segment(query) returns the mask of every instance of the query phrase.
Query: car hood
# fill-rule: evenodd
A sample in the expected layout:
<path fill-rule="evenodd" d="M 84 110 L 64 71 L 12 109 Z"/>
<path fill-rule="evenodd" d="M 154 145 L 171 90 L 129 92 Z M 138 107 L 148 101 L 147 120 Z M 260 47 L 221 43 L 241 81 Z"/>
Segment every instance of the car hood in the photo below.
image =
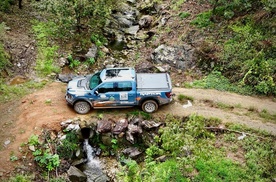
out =
<path fill-rule="evenodd" d="M 89 89 L 87 87 L 88 80 L 87 77 L 78 77 L 76 78 L 75 78 L 68 83 L 67 90 L 85 90 Z"/>

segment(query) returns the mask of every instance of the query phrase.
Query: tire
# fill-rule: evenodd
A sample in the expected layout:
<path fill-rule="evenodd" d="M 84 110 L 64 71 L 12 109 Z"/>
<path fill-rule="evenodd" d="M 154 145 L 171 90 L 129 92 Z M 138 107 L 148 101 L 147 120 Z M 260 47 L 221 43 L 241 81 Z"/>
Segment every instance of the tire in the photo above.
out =
<path fill-rule="evenodd" d="M 86 114 L 90 111 L 91 107 L 88 102 L 84 101 L 79 101 L 74 104 L 74 109 L 77 113 L 82 114 Z"/>
<path fill-rule="evenodd" d="M 142 110 L 145 112 L 150 113 L 152 113 L 158 110 L 158 105 L 156 101 L 152 100 L 148 100 L 144 102 L 143 102 L 142 106 Z"/>

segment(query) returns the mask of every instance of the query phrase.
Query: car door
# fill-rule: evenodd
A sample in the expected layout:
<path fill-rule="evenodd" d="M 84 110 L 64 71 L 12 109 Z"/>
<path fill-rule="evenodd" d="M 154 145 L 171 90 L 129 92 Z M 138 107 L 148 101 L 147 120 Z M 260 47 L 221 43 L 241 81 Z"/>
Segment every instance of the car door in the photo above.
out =
<path fill-rule="evenodd" d="M 119 97 L 118 92 L 117 94 L 115 90 L 116 82 L 106 82 L 101 84 L 96 88 L 95 99 L 93 102 L 93 107 L 96 108 L 106 108 L 115 107 L 119 101 Z"/>
<path fill-rule="evenodd" d="M 117 85 L 115 85 L 116 94 L 116 98 L 118 98 L 119 99 L 118 106 L 130 106 L 135 104 L 136 92 L 133 88 L 132 82 L 130 81 L 122 81 L 117 83 L 119 84 Z"/>

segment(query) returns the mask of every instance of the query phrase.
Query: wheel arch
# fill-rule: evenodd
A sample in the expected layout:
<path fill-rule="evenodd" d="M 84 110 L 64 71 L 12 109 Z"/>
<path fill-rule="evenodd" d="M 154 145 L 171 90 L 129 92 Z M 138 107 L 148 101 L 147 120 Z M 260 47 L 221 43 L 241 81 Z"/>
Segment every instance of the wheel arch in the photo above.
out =
<path fill-rule="evenodd" d="M 158 99 L 154 97 L 144 97 L 146 98 L 142 98 L 139 102 L 138 105 L 141 107 L 144 102 L 148 100 L 152 100 L 156 102 L 159 107 L 160 105 L 160 103 Z"/>
<path fill-rule="evenodd" d="M 74 101 L 72 105 L 74 106 L 77 102 L 81 101 L 85 101 L 85 102 L 89 103 L 90 107 L 93 108 L 93 104 L 92 103 L 89 99 L 83 98 L 79 98 L 75 100 Z"/>

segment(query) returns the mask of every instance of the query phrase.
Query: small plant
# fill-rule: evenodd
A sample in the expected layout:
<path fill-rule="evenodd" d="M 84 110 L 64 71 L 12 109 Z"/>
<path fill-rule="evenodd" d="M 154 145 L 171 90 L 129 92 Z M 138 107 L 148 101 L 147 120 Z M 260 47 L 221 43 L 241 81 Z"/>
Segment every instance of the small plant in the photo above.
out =
<path fill-rule="evenodd" d="M 248 111 L 253 112 L 257 112 L 258 114 L 258 108 L 257 108 L 254 106 L 250 106 L 248 109 Z"/>
<path fill-rule="evenodd" d="M 107 39 L 104 37 L 98 34 L 92 34 L 90 38 L 91 40 L 91 42 L 95 43 L 97 47 L 99 47 L 105 44 L 106 42 L 107 44 Z"/>
<path fill-rule="evenodd" d="M 114 138 L 111 140 L 112 145 L 111 148 L 115 151 L 119 148 L 118 144 L 118 140 Z"/>
<path fill-rule="evenodd" d="M 51 99 L 47 99 L 45 102 L 45 104 L 50 105 L 52 104 L 52 100 Z"/>
<path fill-rule="evenodd" d="M 10 156 L 10 161 L 12 161 L 13 162 L 18 160 L 18 158 L 14 153 L 13 151 Z"/>
<path fill-rule="evenodd" d="M 29 139 L 28 144 L 34 146 L 36 146 L 40 144 L 39 141 L 39 137 L 36 135 L 31 135 L 31 137 Z"/>
<path fill-rule="evenodd" d="M 207 11 L 197 15 L 196 19 L 194 19 L 191 23 L 191 24 L 196 26 L 200 28 L 208 27 L 208 26 L 212 25 L 212 21 L 211 23 L 210 19 L 212 15 L 212 12 L 211 11 Z"/>
<path fill-rule="evenodd" d="M 180 102 L 184 102 L 188 100 L 193 101 L 194 101 L 194 98 L 193 97 L 182 94 L 179 94 L 177 97 L 177 98 Z"/>
<path fill-rule="evenodd" d="M 59 155 L 55 154 L 51 154 L 49 150 L 45 150 L 43 153 L 43 155 L 39 155 L 35 157 L 35 161 L 37 161 L 40 167 L 48 169 L 47 170 L 47 171 L 51 171 L 55 169 L 55 168 L 59 166 L 60 162 Z"/>
<path fill-rule="evenodd" d="M 191 14 L 188 12 L 181 12 L 181 14 L 180 12 L 178 16 L 182 19 L 182 20 L 190 16 Z"/>
<path fill-rule="evenodd" d="M 68 59 L 69 63 L 69 68 L 73 69 L 79 66 L 81 62 L 79 60 L 75 60 L 72 56 L 73 55 L 69 55 L 67 59 Z"/>
<path fill-rule="evenodd" d="M 93 65 L 95 63 L 95 59 L 94 58 L 90 58 L 86 60 L 85 63 L 89 65 Z"/>
<path fill-rule="evenodd" d="M 76 150 L 77 150 L 78 146 L 78 137 L 76 133 L 71 131 L 72 132 L 67 133 L 66 136 L 66 137 L 57 148 L 57 152 L 61 158 L 70 159 L 73 155 Z"/>

